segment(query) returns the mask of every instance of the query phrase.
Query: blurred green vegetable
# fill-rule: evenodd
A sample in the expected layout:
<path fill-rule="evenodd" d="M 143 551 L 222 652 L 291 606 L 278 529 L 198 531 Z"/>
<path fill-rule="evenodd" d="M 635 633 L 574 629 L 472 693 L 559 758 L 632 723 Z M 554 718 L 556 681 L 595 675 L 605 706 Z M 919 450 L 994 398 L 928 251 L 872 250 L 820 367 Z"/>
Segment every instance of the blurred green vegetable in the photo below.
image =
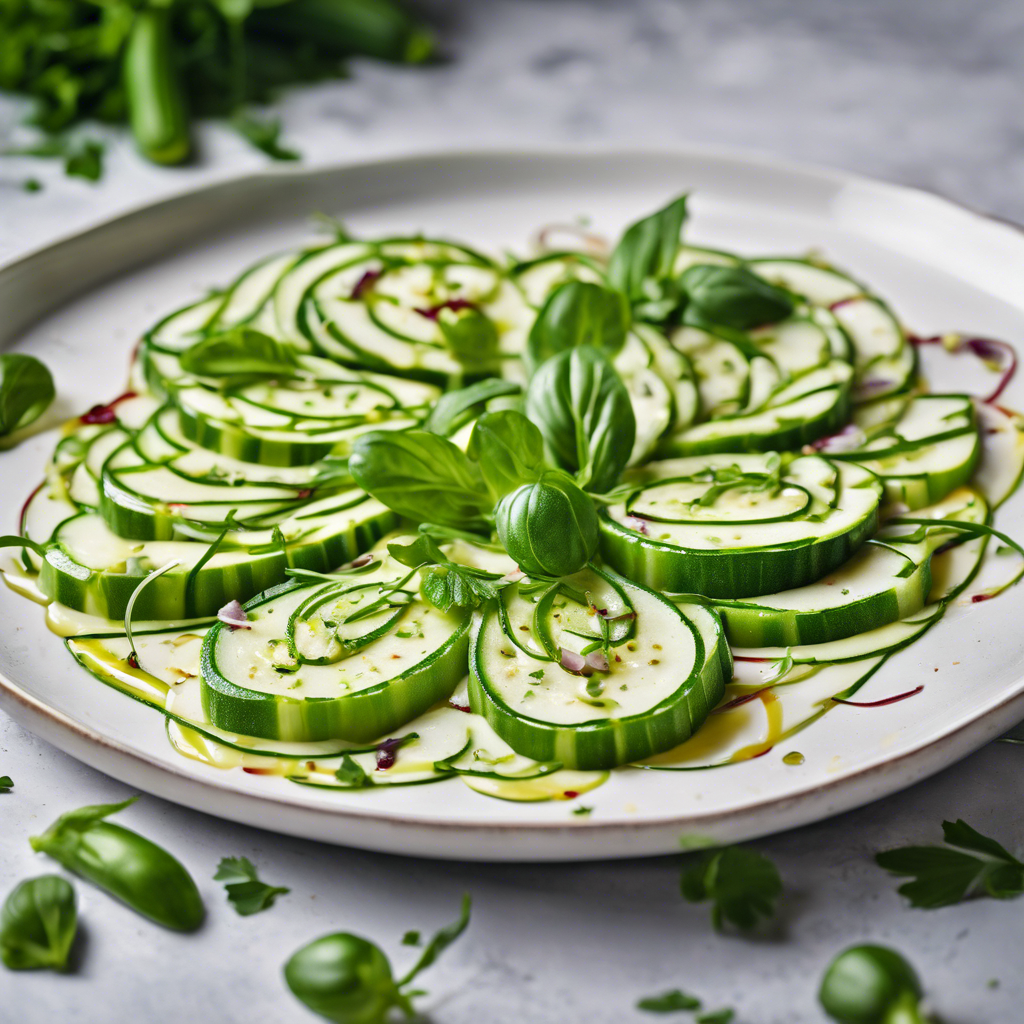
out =
<path fill-rule="evenodd" d="M 847 949 L 830 964 L 821 983 L 819 999 L 828 1016 L 840 1024 L 927 1024 L 928 1019 L 920 1008 L 922 989 L 914 968 L 897 952 L 884 946 L 864 945 Z"/>
<path fill-rule="evenodd" d="M 16 353 L 0 354 L 0 436 L 4 436 L 32 423 L 44 413 L 56 396 L 52 377 L 45 365 L 32 356 Z"/>
<path fill-rule="evenodd" d="M 0 913 L 0 958 L 7 967 L 14 970 L 48 968 L 58 970 L 66 969 L 69 953 L 77 931 L 77 915 L 75 893 L 71 884 L 61 876 L 47 875 L 23 881 L 9 894 Z"/>
<path fill-rule="evenodd" d="M 0 89 L 25 95 L 36 101 L 31 120 L 50 136 L 87 119 L 130 124 L 141 152 L 155 162 L 169 164 L 183 162 L 190 153 L 189 116 L 232 117 L 237 130 L 274 159 L 295 159 L 297 154 L 278 144 L 276 124 L 252 118 L 244 109 L 247 104 L 268 102 L 282 86 L 344 76 L 343 58 L 361 54 L 392 61 L 421 62 L 433 54 L 432 34 L 393 0 L 0 0 Z"/>

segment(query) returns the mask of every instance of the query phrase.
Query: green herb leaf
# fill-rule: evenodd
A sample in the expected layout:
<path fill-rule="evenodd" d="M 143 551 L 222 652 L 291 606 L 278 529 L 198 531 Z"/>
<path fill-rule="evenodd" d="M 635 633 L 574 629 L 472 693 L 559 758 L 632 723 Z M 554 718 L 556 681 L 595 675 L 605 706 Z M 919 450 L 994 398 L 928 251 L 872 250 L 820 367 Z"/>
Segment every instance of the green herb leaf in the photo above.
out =
<path fill-rule="evenodd" d="M 720 850 L 708 853 L 688 866 L 681 875 L 681 891 L 684 898 L 691 902 L 712 901 L 712 920 L 717 930 L 728 922 L 743 930 L 753 929 L 763 919 L 774 917 L 777 901 L 784 889 L 776 866 L 764 855 L 745 847 L 727 847 Z"/>
<path fill-rule="evenodd" d="M 636 429 L 635 418 L 628 391 L 609 361 L 594 348 L 577 348 L 560 354 L 547 361 L 532 378 L 526 395 L 526 414 L 539 428 L 551 459 L 559 467 L 576 474 L 577 482 L 586 490 L 603 493 L 615 486 L 632 453 Z"/>
<path fill-rule="evenodd" d="M 0 777 L 0 792 L 8 792 L 13 788 L 14 784 L 12 778 L 5 775 Z"/>
<path fill-rule="evenodd" d="M 465 930 L 470 920 L 471 900 L 469 894 L 464 894 L 462 901 L 460 916 L 455 922 L 439 930 L 428 943 L 416 964 L 397 984 L 401 987 L 406 986 L 420 973 L 434 963 L 444 950 L 448 948 Z"/>
<path fill-rule="evenodd" d="M 680 249 L 682 228 L 687 215 L 686 208 L 687 196 L 683 195 L 653 214 L 635 223 L 627 229 L 610 257 L 607 275 L 610 283 L 634 302 L 650 297 L 649 285 L 655 285 L 672 277 L 674 263 Z"/>
<path fill-rule="evenodd" d="M 555 289 L 549 296 L 539 313 L 530 332 L 527 344 L 527 360 L 534 370 L 556 354 L 581 346 L 593 347 L 612 358 L 625 344 L 630 322 L 629 304 L 621 292 L 589 282 L 569 281 Z"/>
<path fill-rule="evenodd" d="M 0 958 L 6 967 L 15 970 L 47 968 L 64 971 L 77 930 L 77 909 L 74 889 L 66 879 L 55 875 L 46 875 L 20 882 L 8 896 L 0 913 Z"/>
<path fill-rule="evenodd" d="M 793 312 L 794 302 L 788 293 L 742 267 L 705 264 L 689 266 L 680 276 L 680 284 L 687 296 L 686 318 L 696 316 L 699 323 L 705 321 L 743 331 L 782 320 Z"/>
<path fill-rule="evenodd" d="M 536 481 L 544 470 L 544 441 L 540 432 L 532 422 L 520 413 L 508 410 L 484 414 L 478 419 L 471 434 L 467 450 L 469 457 L 478 463 L 485 481 L 495 501 L 499 501 L 507 493 L 525 483 Z"/>
<path fill-rule="evenodd" d="M 249 916 L 271 907 L 277 896 L 289 893 L 289 888 L 269 886 L 259 880 L 255 866 L 247 857 L 222 858 L 214 876 L 215 880 L 227 882 L 225 887 L 228 899 L 234 906 L 240 916 Z"/>
<path fill-rule="evenodd" d="M 362 767 L 349 755 L 345 754 L 342 758 L 341 766 L 335 772 L 336 779 L 348 788 L 367 788 L 373 785 L 372 781 Z"/>
<path fill-rule="evenodd" d="M 462 609 L 471 609 L 497 597 L 499 589 L 495 581 L 497 577 L 482 573 L 478 570 L 449 561 L 426 569 L 422 572 L 422 592 L 427 601 L 442 612 L 448 612 L 453 606 Z"/>
<path fill-rule="evenodd" d="M 424 430 L 411 430 L 402 432 L 374 431 L 360 436 L 354 444 L 349 460 L 350 473 L 357 484 L 398 514 L 419 522 L 429 522 L 457 528 L 483 528 L 485 514 L 490 512 L 493 502 L 477 464 L 473 462 L 457 447 L 446 439 Z"/>
<path fill-rule="evenodd" d="M 657 996 L 646 997 L 638 1001 L 636 1005 L 637 1009 L 653 1013 L 670 1013 L 697 1010 L 702 1006 L 701 1000 L 678 989 L 674 989 Z"/>
<path fill-rule="evenodd" d="M 484 411 L 493 399 L 520 394 L 522 389 L 518 384 L 493 377 L 489 377 L 461 389 L 445 392 L 432 406 L 430 414 L 424 423 L 424 429 L 448 438 L 470 420 Z"/>
<path fill-rule="evenodd" d="M 182 369 L 191 374 L 208 377 L 230 377 L 263 376 L 293 378 L 299 375 L 299 364 L 294 350 L 262 332 L 246 327 L 237 327 L 200 340 L 184 351 L 180 359 Z"/>
<path fill-rule="evenodd" d="M 695 1019 L 695 1024 L 729 1024 L 735 1018 L 735 1012 L 730 1008 L 724 1008 L 718 1010 L 700 1014 Z"/>
<path fill-rule="evenodd" d="M 450 351 L 464 366 L 476 369 L 493 368 L 498 354 L 499 338 L 497 328 L 493 321 L 479 310 L 471 308 L 455 310 L 445 308 L 438 312 L 436 321 L 446 344 Z"/>
<path fill-rule="evenodd" d="M 281 122 L 277 118 L 260 119 L 250 113 L 238 112 L 231 120 L 231 125 L 242 138 L 274 160 L 283 161 L 295 161 L 301 159 L 301 153 L 280 144 Z"/>
<path fill-rule="evenodd" d="M 388 551 L 391 556 L 405 566 L 412 568 L 418 568 L 426 564 L 437 564 L 446 563 L 450 561 L 432 537 L 425 533 L 420 533 L 415 540 L 408 544 L 402 544 L 394 542 L 388 544 Z"/>
<path fill-rule="evenodd" d="M 899 887 L 898 891 L 910 900 L 912 906 L 929 909 L 952 905 L 970 897 L 987 895 L 999 899 L 1014 898 L 1024 893 L 1024 864 L 997 842 L 983 835 L 959 819 L 955 822 L 943 821 L 945 846 L 909 846 L 879 853 L 876 857 L 878 865 L 896 875 L 915 878 Z"/>
<path fill-rule="evenodd" d="M 91 181 L 99 180 L 103 172 L 103 164 L 104 146 L 100 143 L 87 139 L 80 147 L 71 151 L 66 157 L 64 170 L 67 176 L 76 176 Z"/>
<path fill-rule="evenodd" d="M 417 930 L 411 930 L 406 932 L 405 932 L 401 940 L 403 945 L 412 946 L 419 946 L 421 943 L 421 933 Z"/>
<path fill-rule="evenodd" d="M 53 379 L 48 369 L 37 358 L 19 353 L 0 354 L 0 436 L 4 436 L 30 424 L 40 417 L 53 401 L 55 394 Z"/>

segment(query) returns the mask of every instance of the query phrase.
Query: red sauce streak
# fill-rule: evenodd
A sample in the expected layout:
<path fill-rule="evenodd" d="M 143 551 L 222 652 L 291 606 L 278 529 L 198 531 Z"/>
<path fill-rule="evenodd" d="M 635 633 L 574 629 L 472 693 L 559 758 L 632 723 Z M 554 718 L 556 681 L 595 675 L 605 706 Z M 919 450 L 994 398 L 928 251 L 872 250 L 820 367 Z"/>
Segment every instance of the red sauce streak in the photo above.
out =
<path fill-rule="evenodd" d="M 428 319 L 436 321 L 440 312 L 447 309 L 456 312 L 468 309 L 477 309 L 476 305 L 468 300 L 460 298 L 455 298 L 442 303 L 436 306 L 427 308 L 416 308 L 415 311 Z"/>
<path fill-rule="evenodd" d="M 909 698 L 923 691 L 925 685 L 921 684 L 912 690 L 886 698 L 880 700 L 867 702 L 853 701 L 834 697 L 830 699 L 835 703 L 864 708 L 886 706 Z"/>
<path fill-rule="evenodd" d="M 137 393 L 129 391 L 121 395 L 105 405 L 95 405 L 79 418 L 83 424 L 108 424 L 116 421 L 115 407 L 120 403 L 135 397 Z"/>

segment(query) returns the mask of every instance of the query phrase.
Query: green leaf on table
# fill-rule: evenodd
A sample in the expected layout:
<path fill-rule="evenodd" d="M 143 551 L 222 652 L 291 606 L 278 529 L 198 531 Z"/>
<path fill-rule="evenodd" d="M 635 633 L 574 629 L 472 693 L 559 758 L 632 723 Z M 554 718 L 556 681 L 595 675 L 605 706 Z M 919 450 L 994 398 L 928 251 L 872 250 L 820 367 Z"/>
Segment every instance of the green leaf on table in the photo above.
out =
<path fill-rule="evenodd" d="M 0 913 L 0 959 L 11 970 L 50 968 L 56 970 L 65 970 L 77 929 L 77 908 L 74 888 L 65 878 L 55 875 L 46 875 L 23 881 L 9 894 Z"/>
<path fill-rule="evenodd" d="M 187 373 L 209 377 L 234 377 L 257 376 L 293 378 L 299 375 L 300 369 L 295 351 L 268 335 L 249 327 L 236 327 L 202 339 L 185 350 L 180 357 L 181 366 Z"/>
<path fill-rule="evenodd" d="M 64 169 L 67 176 L 75 176 L 91 181 L 96 181 L 101 178 L 103 171 L 104 146 L 100 143 L 86 139 L 81 146 L 70 151 L 66 157 Z"/>
<path fill-rule="evenodd" d="M 468 925 L 470 917 L 471 899 L 468 893 L 463 896 L 460 915 L 456 921 L 440 929 L 431 939 L 413 968 L 398 982 L 399 987 L 403 987 L 410 983 L 420 972 L 432 965 L 444 950 L 460 937 Z"/>
<path fill-rule="evenodd" d="M 705 321 L 742 331 L 768 324 L 776 323 L 790 315 L 794 308 L 794 302 L 787 292 L 771 284 L 743 267 L 706 264 L 689 266 L 680 276 L 679 282 L 688 299 L 684 319 L 694 321 L 696 326 L 701 326 Z"/>
<path fill-rule="evenodd" d="M 712 901 L 712 920 L 716 929 L 721 930 L 727 921 L 742 930 L 749 930 L 755 927 L 761 919 L 769 919 L 775 915 L 777 901 L 784 890 L 778 870 L 770 860 L 756 851 L 745 847 L 728 847 L 703 855 L 685 868 L 681 877 L 681 891 L 684 898 L 691 902 Z"/>
<path fill-rule="evenodd" d="M 274 160 L 283 161 L 295 161 L 301 159 L 301 153 L 280 144 L 281 122 L 277 118 L 262 119 L 245 112 L 238 112 L 232 118 L 230 123 L 237 133 L 252 145 Z"/>
<path fill-rule="evenodd" d="M 912 906 L 929 909 L 952 905 L 972 897 L 987 896 L 999 899 L 1013 898 L 1024 893 L 1024 864 L 996 841 L 978 832 L 959 818 L 956 822 L 944 821 L 942 825 L 946 846 L 908 846 L 879 853 L 876 857 L 878 865 L 895 875 L 914 878 L 899 887 L 898 892 L 908 898 Z"/>
<path fill-rule="evenodd" d="M 735 1016 L 734 1010 L 730 1008 L 723 1008 L 718 1010 L 700 1014 L 695 1017 L 695 1024 L 730 1024 L 733 1020 Z"/>
<path fill-rule="evenodd" d="M 401 941 L 403 945 L 412 946 L 419 946 L 421 943 L 421 933 L 417 930 L 411 930 L 404 933 Z"/>
<path fill-rule="evenodd" d="M 227 882 L 225 887 L 228 899 L 234 906 L 240 916 L 249 916 L 264 910 L 272 906 L 277 896 L 287 894 L 289 888 L 269 886 L 258 879 L 256 868 L 247 857 L 222 858 L 214 876 L 215 880 Z"/>
<path fill-rule="evenodd" d="M 4 792 L 8 792 L 13 788 L 14 784 L 12 778 L 5 775 L 0 777 L 0 793 Z"/>
<path fill-rule="evenodd" d="M 620 351 L 625 343 L 630 323 L 629 305 L 622 292 L 590 282 L 569 281 L 556 288 L 549 296 L 537 316 L 527 340 L 527 359 L 534 370 L 558 353 L 582 346 L 593 347 L 611 357 Z"/>
<path fill-rule="evenodd" d="M 638 1001 L 636 1005 L 637 1009 L 653 1013 L 672 1013 L 682 1011 L 699 1010 L 702 1005 L 701 1000 L 678 989 L 674 989 L 655 996 L 646 997 Z"/>
<path fill-rule="evenodd" d="M 32 423 L 44 413 L 55 397 L 55 389 L 52 376 L 44 364 L 34 357 L 19 353 L 0 354 L 0 436 L 5 436 Z"/>

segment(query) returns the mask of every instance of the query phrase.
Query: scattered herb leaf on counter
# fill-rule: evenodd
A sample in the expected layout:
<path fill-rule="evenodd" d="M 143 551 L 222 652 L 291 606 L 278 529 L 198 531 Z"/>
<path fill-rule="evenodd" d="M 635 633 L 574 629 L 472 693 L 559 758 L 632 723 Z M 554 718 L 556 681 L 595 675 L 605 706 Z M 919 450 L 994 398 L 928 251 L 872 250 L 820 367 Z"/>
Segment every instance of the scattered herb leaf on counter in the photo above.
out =
<path fill-rule="evenodd" d="M 12 778 L 6 775 L 4 776 L 0 776 L 0 792 L 8 792 L 13 788 L 14 784 Z"/>
<path fill-rule="evenodd" d="M 862 945 L 849 948 L 835 958 L 825 972 L 819 991 L 819 1001 L 830 1018 L 841 1024 L 928 1024 L 928 1019 L 921 1008 L 922 989 L 916 972 L 903 956 L 891 948 L 873 945 Z"/>
<path fill-rule="evenodd" d="M 911 846 L 884 851 L 876 856 L 877 863 L 891 873 L 915 879 L 900 886 L 898 892 L 908 898 L 914 907 L 930 909 L 951 905 L 976 896 L 988 896 L 999 899 L 1013 898 L 1024 893 L 1024 864 L 996 841 L 978 832 L 962 820 L 954 822 L 944 821 L 942 825 L 946 846 Z"/>
<path fill-rule="evenodd" d="M 31 424 L 43 414 L 53 401 L 55 394 L 53 378 L 46 366 L 34 357 L 19 353 L 0 354 L 0 436 L 4 436 Z"/>
<path fill-rule="evenodd" d="M 639 1000 L 636 1005 L 637 1009 L 653 1013 L 671 1013 L 683 1011 L 699 1010 L 702 1006 L 701 1000 L 678 989 L 674 989 L 656 996 L 647 997 Z"/>
<path fill-rule="evenodd" d="M 171 929 L 191 932 L 201 925 L 205 912 L 201 898 L 193 880 L 181 863 L 163 848 L 135 832 L 103 820 L 134 803 L 137 796 L 119 803 L 87 806 L 65 813 L 44 834 L 29 838 L 32 848 L 53 858 L 69 870 L 87 879 L 121 900 L 134 910 Z"/>
<path fill-rule="evenodd" d="M 222 858 L 214 876 L 215 880 L 224 881 L 228 899 L 241 916 L 249 916 L 271 907 L 277 896 L 289 893 L 291 889 L 267 885 L 258 879 L 256 868 L 247 857 Z"/>
<path fill-rule="evenodd" d="M 9 894 L 0 913 L 0 958 L 6 967 L 15 970 L 47 968 L 66 971 L 68 958 L 77 930 L 77 913 L 74 887 L 65 879 L 56 875 L 45 875 L 21 882 Z"/>
<path fill-rule="evenodd" d="M 423 950 L 415 965 L 401 978 L 395 980 L 389 959 L 376 944 L 353 934 L 341 932 L 324 936 L 299 949 L 285 964 L 284 971 L 286 981 L 293 994 L 314 1012 L 338 1024 L 384 1024 L 395 1007 L 408 1017 L 415 1016 L 411 1000 L 423 991 L 407 989 L 412 981 L 464 932 L 469 922 L 471 902 L 467 894 L 463 899 L 459 919 L 438 931 Z"/>
<path fill-rule="evenodd" d="M 411 930 L 404 933 L 401 941 L 403 945 L 412 946 L 419 946 L 421 943 L 421 933 L 417 930 Z"/>
<path fill-rule="evenodd" d="M 730 1024 L 733 1020 L 735 1016 L 735 1011 L 730 1008 L 723 1008 L 721 1009 L 700 1014 L 695 1017 L 695 1024 Z"/>
<path fill-rule="evenodd" d="M 239 112 L 231 119 L 231 125 L 242 138 L 271 158 L 280 161 L 294 161 L 302 159 L 298 151 L 286 147 L 280 144 L 281 124 L 280 119 L 261 119 L 250 113 Z"/>
<path fill-rule="evenodd" d="M 0 151 L 0 156 L 20 156 L 42 158 L 58 158 L 64 160 L 64 170 L 66 175 L 96 182 L 103 174 L 105 145 L 94 139 L 71 139 L 64 136 L 56 136 L 34 145 L 13 147 Z M 23 186 L 26 191 L 41 191 L 42 185 L 35 179 L 28 179 Z"/>
<path fill-rule="evenodd" d="M 760 919 L 769 919 L 774 916 L 777 902 L 783 891 L 782 881 L 775 865 L 763 855 L 745 847 L 728 847 L 706 854 L 685 868 L 681 878 L 681 893 L 690 902 L 712 901 L 712 920 L 716 929 L 722 929 L 727 921 L 742 930 L 750 930 L 758 924 Z"/>

